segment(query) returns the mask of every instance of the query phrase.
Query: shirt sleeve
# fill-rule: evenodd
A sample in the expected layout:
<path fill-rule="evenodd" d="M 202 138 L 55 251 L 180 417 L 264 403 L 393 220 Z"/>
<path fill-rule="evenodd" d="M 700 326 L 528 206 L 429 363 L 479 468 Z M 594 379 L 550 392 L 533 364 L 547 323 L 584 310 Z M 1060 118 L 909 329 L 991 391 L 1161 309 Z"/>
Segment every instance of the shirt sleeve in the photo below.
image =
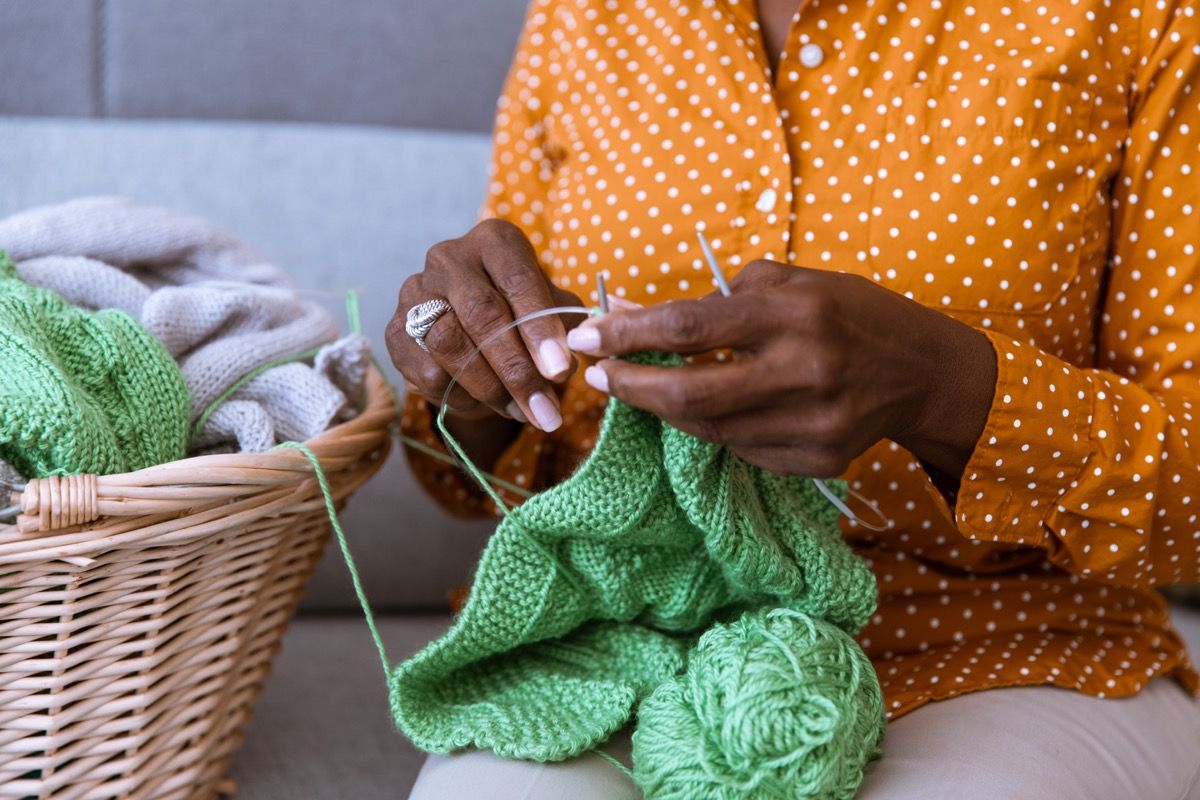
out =
<path fill-rule="evenodd" d="M 550 262 L 544 215 L 557 160 L 546 138 L 544 90 L 551 78 L 548 71 L 553 47 L 550 22 L 554 12 L 552 0 L 532 0 L 508 75 L 497 103 L 492 139 L 493 147 L 488 172 L 488 190 L 478 218 L 502 218 L 520 227 L 530 240 L 544 265 Z M 451 512 L 466 517 L 486 516 L 495 512 L 493 504 L 465 472 L 428 451 L 446 455 L 446 449 L 435 431 L 430 406 L 422 397 L 408 393 L 401 424 L 403 434 L 420 443 L 420 447 L 406 446 L 406 455 L 419 482 L 438 503 Z M 538 440 L 545 434 L 526 424 L 511 447 L 492 465 L 478 465 L 488 472 L 512 472 L 497 466 L 514 461 L 513 453 L 541 452 Z M 538 471 L 535 466 L 504 477 L 526 484 Z M 508 504 L 518 503 L 523 497 L 498 488 Z"/>
<path fill-rule="evenodd" d="M 1113 184 L 1110 275 L 1097 336 L 1095 368 L 1078 368 L 1008 336 L 986 330 L 997 356 L 997 383 L 986 426 L 964 472 L 952 510 L 943 504 L 961 533 L 972 538 L 1044 548 L 1052 562 L 1070 572 L 1124 585 L 1155 586 L 1200 577 L 1200 434 L 1194 415 L 1200 404 L 1200 353 L 1197 243 L 1200 239 L 1200 44 L 1196 44 L 1199 21 L 1189 5 L 1148 4 L 1140 19 L 1140 54 L 1135 65 L 1123 165 Z"/>

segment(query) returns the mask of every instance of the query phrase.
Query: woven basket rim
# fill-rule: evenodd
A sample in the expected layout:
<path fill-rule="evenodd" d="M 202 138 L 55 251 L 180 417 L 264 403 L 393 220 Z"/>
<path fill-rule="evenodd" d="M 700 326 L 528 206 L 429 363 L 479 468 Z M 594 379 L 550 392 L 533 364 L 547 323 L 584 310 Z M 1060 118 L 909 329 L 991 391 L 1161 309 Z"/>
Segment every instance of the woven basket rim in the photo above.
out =
<path fill-rule="evenodd" d="M 261 516 L 300 502 L 311 502 L 316 479 L 307 456 L 294 448 L 281 448 L 259 453 L 236 453 L 193 456 L 131 472 L 92 477 L 98 511 L 93 522 L 68 528 L 27 532 L 15 524 L 0 523 L 0 564 L 41 560 L 57 560 L 82 555 L 81 551 L 142 541 L 159 528 L 163 532 L 180 530 L 179 517 L 198 508 L 196 524 L 204 524 L 204 514 L 215 521 L 238 512 L 239 500 L 255 500 L 250 511 Z M 383 375 L 372 365 L 367 374 L 365 407 L 359 414 L 320 433 L 303 444 L 315 454 L 332 483 L 342 472 L 355 472 L 363 460 L 388 445 L 396 412 L 394 396 Z M 27 499 L 40 483 L 35 478 L 15 500 Z M 336 491 L 342 497 L 349 491 Z"/>

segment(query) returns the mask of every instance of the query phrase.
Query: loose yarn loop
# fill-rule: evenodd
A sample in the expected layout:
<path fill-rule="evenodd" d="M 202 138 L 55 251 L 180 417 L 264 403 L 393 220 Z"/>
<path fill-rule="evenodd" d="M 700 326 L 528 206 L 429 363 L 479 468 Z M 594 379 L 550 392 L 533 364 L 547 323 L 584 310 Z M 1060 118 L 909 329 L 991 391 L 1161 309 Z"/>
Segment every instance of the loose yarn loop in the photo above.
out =
<path fill-rule="evenodd" d="M 882 696 L 871 663 L 852 638 L 836 626 L 799 611 L 779 607 L 748 612 L 732 623 L 714 625 L 691 652 L 686 673 L 664 682 L 640 705 L 633 741 L 634 778 L 649 797 L 667 800 L 766 798 L 850 800 L 862 781 L 864 764 L 880 754 L 877 745 L 884 728 Z"/>

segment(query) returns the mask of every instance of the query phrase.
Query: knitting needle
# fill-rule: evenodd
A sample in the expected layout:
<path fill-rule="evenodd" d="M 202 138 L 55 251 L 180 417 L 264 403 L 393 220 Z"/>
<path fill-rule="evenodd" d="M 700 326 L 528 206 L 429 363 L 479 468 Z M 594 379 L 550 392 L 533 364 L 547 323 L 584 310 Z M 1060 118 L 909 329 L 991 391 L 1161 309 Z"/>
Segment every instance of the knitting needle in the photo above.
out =
<path fill-rule="evenodd" d="M 26 489 L 26 484 L 17 482 L 8 482 L 0 479 L 0 492 L 6 490 L 9 495 L 16 492 L 22 492 Z M 15 504 L 0 509 L 0 519 L 16 516 L 22 509 L 21 504 Z"/>
<path fill-rule="evenodd" d="M 857 523 L 869 529 L 878 531 L 886 529 L 866 522 L 857 516 L 827 485 L 823 479 L 812 478 L 812 482 L 831 504 L 847 517 Z M 717 260 L 702 231 L 698 229 L 697 236 L 706 260 L 710 269 L 723 296 L 728 297 L 732 295 L 731 289 Z M 886 519 L 874 503 L 862 498 L 881 518 Z"/>
<path fill-rule="evenodd" d="M 597 274 L 597 284 L 598 302 L 601 313 L 605 314 L 609 313 L 609 304 L 604 275 L 603 272 Z"/>
<path fill-rule="evenodd" d="M 723 296 L 728 297 L 732 294 L 730 287 L 702 230 L 697 229 L 697 236 L 705 258 L 717 284 Z"/>

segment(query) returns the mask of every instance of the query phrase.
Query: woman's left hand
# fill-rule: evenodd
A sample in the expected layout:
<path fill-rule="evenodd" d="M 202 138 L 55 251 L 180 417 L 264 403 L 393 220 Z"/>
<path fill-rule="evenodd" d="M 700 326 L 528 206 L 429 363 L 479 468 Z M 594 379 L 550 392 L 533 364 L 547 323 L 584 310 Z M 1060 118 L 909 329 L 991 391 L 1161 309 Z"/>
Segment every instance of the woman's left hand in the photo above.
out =
<path fill-rule="evenodd" d="M 733 352 L 732 361 L 699 363 L 674 368 L 639 365 L 621 360 L 604 360 L 586 370 L 587 382 L 631 405 L 651 411 L 679 429 L 727 447 L 751 463 L 781 473 L 830 478 L 842 473 L 853 459 L 882 438 L 894 440 L 957 482 L 986 421 L 996 381 L 995 352 L 980 331 L 856 275 L 757 261 L 746 266 L 732 282 L 733 294 L 626 309 L 588 320 L 568 335 L 573 350 L 596 356 L 614 356 L 650 350 L 692 354 L 727 348 Z"/>

